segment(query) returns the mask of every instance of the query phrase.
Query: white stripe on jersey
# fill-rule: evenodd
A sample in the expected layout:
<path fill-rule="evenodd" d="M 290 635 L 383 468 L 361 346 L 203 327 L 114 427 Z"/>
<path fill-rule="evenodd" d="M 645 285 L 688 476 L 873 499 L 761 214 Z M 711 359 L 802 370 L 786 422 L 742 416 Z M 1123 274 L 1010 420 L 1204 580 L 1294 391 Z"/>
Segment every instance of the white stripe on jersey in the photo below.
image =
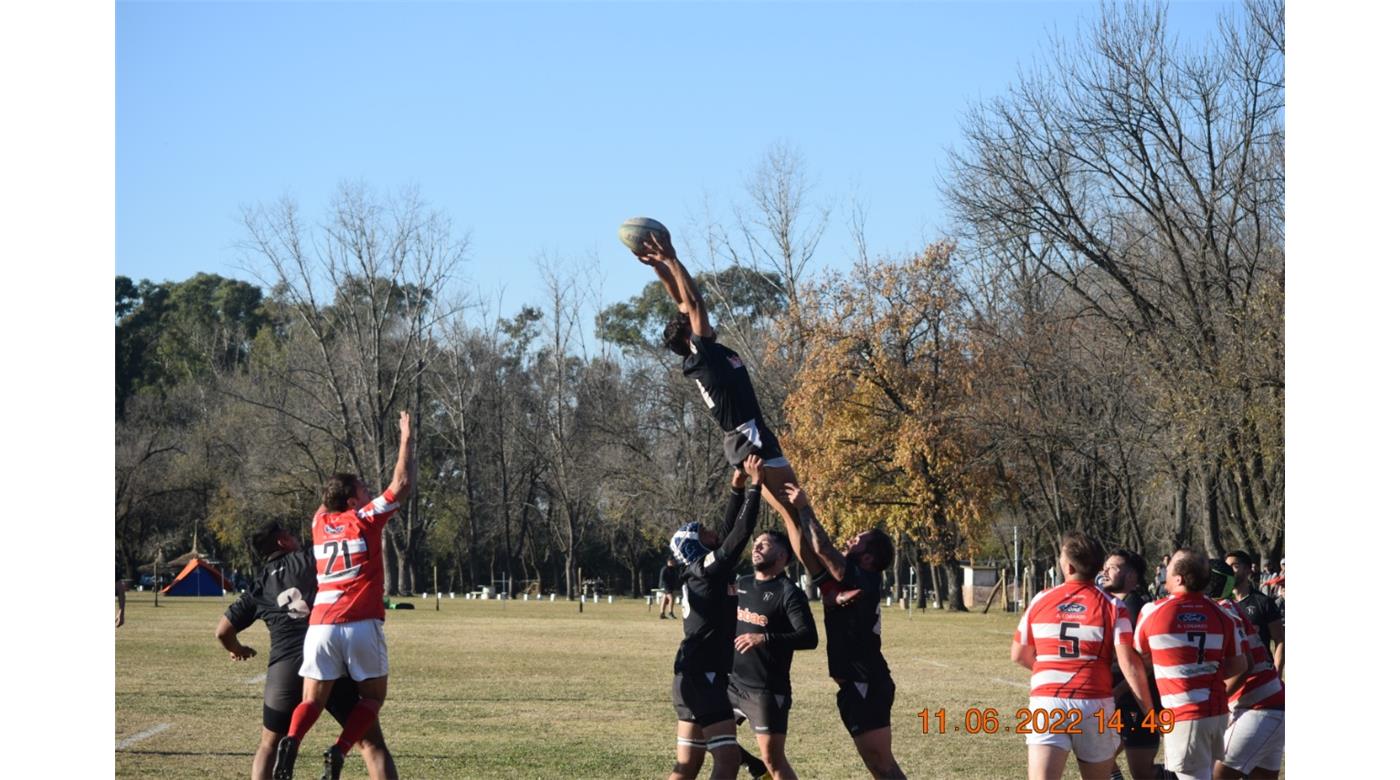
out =
<path fill-rule="evenodd" d="M 398 509 L 398 502 L 387 502 L 382 495 L 373 500 L 368 511 L 364 509 L 357 510 L 357 516 L 363 519 Z"/>
<path fill-rule="evenodd" d="M 1181 707 L 1190 704 L 1204 702 L 1210 700 L 1211 692 L 1209 687 L 1193 688 L 1181 694 L 1165 694 L 1161 696 L 1162 706 L 1168 708 Z"/>
<path fill-rule="evenodd" d="M 1218 667 L 1217 662 L 1210 661 L 1200 664 L 1190 664 L 1171 666 L 1153 664 L 1154 676 L 1159 679 L 1182 679 L 1214 675 Z"/>
<path fill-rule="evenodd" d="M 354 538 L 330 542 L 326 542 L 316 545 L 314 552 L 316 560 L 322 560 L 342 554 L 341 542 L 345 545 L 349 552 L 353 554 L 367 551 L 367 541 L 363 538 Z"/>
<path fill-rule="evenodd" d="M 1050 670 L 1045 670 L 1032 675 L 1030 682 L 1031 689 L 1033 690 L 1043 685 L 1060 684 L 1067 682 L 1075 676 L 1075 672 L 1069 672 Z"/>
<path fill-rule="evenodd" d="M 1098 660 L 1100 656 L 1094 655 L 1081 655 L 1070 658 L 1066 658 L 1056 654 L 1050 655 L 1036 655 L 1036 662 L 1043 662 L 1072 661 L 1078 662 L 1083 661 L 1090 662 Z"/>
<path fill-rule="evenodd" d="M 1233 704 L 1235 708 L 1249 707 L 1255 703 L 1275 694 L 1282 690 L 1282 682 L 1276 677 L 1268 683 L 1244 694 Z"/>
<path fill-rule="evenodd" d="M 715 403 L 712 399 L 699 379 L 696 379 L 697 386 L 699 387 L 702 397 L 709 409 L 713 409 L 715 407 Z"/>
<path fill-rule="evenodd" d="M 1103 641 L 1103 627 L 1099 625 L 1087 625 L 1079 624 L 1077 628 L 1072 629 L 1072 636 L 1082 641 Z M 1032 628 L 1032 634 L 1034 639 L 1060 639 L 1061 623 L 1033 623 Z"/>
<path fill-rule="evenodd" d="M 1257 663 L 1250 669 L 1250 674 L 1258 674 L 1262 672 L 1273 670 L 1273 664 L 1268 660 Z"/>
<path fill-rule="evenodd" d="M 1191 638 L 1185 633 L 1175 633 L 1171 634 L 1156 634 L 1149 637 L 1149 646 L 1151 650 L 1158 650 L 1193 647 L 1199 649 L 1201 646 L 1198 639 Z M 1204 649 L 1222 649 L 1224 636 L 1218 633 L 1206 633 Z"/>
<path fill-rule="evenodd" d="M 313 605 L 336 603 L 342 595 L 344 591 L 334 590 L 330 591 L 324 590 L 318 590 Z"/>
<path fill-rule="evenodd" d="M 362 565 L 358 564 L 330 575 L 321 574 L 317 574 L 318 586 L 350 579 L 359 574 Z"/>

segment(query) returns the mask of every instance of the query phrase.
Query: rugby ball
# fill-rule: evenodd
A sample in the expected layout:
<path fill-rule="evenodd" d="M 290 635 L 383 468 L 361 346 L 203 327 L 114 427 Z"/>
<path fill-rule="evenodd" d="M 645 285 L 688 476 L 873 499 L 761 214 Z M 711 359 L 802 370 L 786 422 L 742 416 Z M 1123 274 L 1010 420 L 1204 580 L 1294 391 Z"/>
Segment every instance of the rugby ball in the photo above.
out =
<path fill-rule="evenodd" d="M 641 255 L 649 251 L 645 244 L 648 236 L 655 235 L 663 246 L 668 245 L 670 239 L 669 232 L 663 224 L 656 220 L 644 217 L 636 217 L 625 221 L 618 230 L 618 236 L 622 243 L 634 254 Z"/>

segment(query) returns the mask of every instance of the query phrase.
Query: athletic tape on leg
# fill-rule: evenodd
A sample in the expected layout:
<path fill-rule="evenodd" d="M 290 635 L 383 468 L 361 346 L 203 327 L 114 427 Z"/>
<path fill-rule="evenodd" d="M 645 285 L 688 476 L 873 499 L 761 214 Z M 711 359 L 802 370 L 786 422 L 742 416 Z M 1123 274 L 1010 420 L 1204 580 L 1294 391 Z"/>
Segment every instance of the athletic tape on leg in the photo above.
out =
<path fill-rule="evenodd" d="M 736 737 L 732 735 L 721 735 L 709 739 L 706 743 L 707 749 L 712 752 L 728 747 L 738 745 Z"/>

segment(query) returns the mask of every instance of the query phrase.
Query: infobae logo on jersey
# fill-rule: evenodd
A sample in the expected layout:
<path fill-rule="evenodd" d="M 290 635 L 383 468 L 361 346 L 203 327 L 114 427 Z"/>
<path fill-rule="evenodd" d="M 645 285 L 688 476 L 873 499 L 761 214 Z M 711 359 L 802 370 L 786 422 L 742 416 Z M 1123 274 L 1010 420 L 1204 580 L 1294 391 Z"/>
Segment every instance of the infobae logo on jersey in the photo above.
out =
<path fill-rule="evenodd" d="M 1057 612 L 1064 614 L 1081 614 L 1086 612 L 1087 608 L 1085 604 L 1074 602 L 1066 602 L 1061 604 L 1057 608 Z"/>
<path fill-rule="evenodd" d="M 744 368 L 744 364 L 740 358 L 736 356 L 730 356 L 727 358 L 732 368 L 737 369 Z"/>

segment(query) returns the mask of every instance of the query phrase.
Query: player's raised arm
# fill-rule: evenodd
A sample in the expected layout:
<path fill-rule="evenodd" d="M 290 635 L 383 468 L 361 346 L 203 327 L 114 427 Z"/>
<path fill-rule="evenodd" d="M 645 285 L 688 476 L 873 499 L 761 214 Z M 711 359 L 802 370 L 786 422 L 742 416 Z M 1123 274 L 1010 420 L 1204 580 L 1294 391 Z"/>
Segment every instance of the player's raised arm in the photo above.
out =
<path fill-rule="evenodd" d="M 412 429 L 410 416 L 408 411 L 404 410 L 400 414 L 399 422 L 400 436 L 398 457 L 389 489 L 393 494 L 396 501 L 402 501 L 412 487 L 414 467 L 412 452 Z"/>
<path fill-rule="evenodd" d="M 708 320 L 708 314 L 697 284 L 677 257 L 674 249 L 668 240 L 663 242 L 653 234 L 644 242 L 649 253 L 638 256 L 640 260 L 653 268 L 682 313 L 689 317 L 692 333 L 707 338 L 713 336 L 713 330 Z"/>
<path fill-rule="evenodd" d="M 804 490 L 796 484 L 787 483 L 784 487 L 789 503 L 798 510 L 804 539 L 814 552 L 821 565 L 838 581 L 844 580 L 847 563 L 845 556 L 833 545 L 827 533 L 812 509 Z"/>
<path fill-rule="evenodd" d="M 750 481 L 748 486 L 744 491 L 737 519 L 727 533 L 715 555 L 716 561 L 732 561 L 746 545 L 753 532 L 759 508 L 762 502 L 761 494 L 762 478 L 764 469 L 762 459 L 755 455 L 749 455 L 744 462 L 744 473 L 748 475 Z"/>

